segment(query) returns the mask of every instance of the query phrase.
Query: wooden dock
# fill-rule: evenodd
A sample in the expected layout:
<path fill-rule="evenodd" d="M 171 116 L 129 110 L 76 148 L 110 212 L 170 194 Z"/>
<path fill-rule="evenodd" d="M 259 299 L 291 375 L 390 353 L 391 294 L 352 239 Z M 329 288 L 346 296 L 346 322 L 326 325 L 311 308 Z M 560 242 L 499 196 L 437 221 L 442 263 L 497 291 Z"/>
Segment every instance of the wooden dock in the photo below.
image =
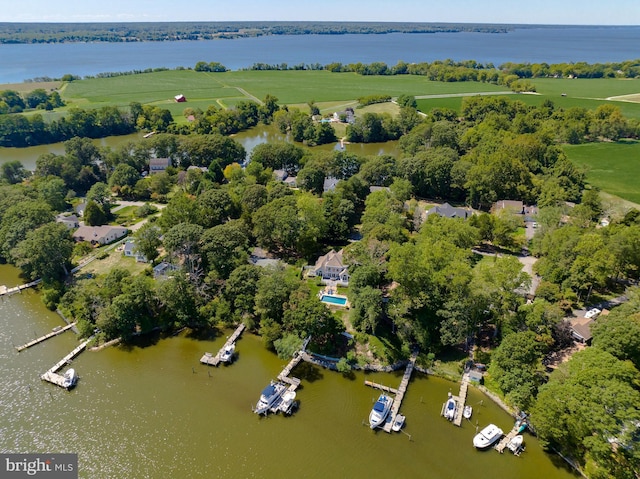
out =
<path fill-rule="evenodd" d="M 459 393 L 457 397 L 454 397 L 457 403 L 457 407 L 453 421 L 454 425 L 461 427 L 463 417 L 463 413 L 465 405 L 469 381 L 469 374 L 465 373 L 462 377 Z"/>
<path fill-rule="evenodd" d="M 378 389 L 382 390 L 382 391 L 394 394 L 398 394 L 398 390 L 394 388 L 370 381 L 365 380 L 365 385 Z"/>
<path fill-rule="evenodd" d="M 510 432 L 501 439 L 495 447 L 498 452 L 503 453 L 503 452 L 507 445 L 515 436 L 519 434 L 521 426 L 520 424 L 516 423 Z"/>
<path fill-rule="evenodd" d="M 57 373 L 61 369 L 66 365 L 76 356 L 85 349 L 88 343 L 92 341 L 93 337 L 91 337 L 83 342 L 41 376 L 41 379 L 50 382 L 59 386 L 63 388 L 63 376 Z"/>
<path fill-rule="evenodd" d="M 213 354 L 207 352 L 201 357 L 200 362 L 207 365 L 216 366 L 220 363 L 220 357 L 222 353 L 227 347 L 232 345 L 239 337 L 245 328 L 245 324 L 241 323 L 236 329 L 233 334 L 229 337 L 223 346 L 216 355 L 211 355 Z"/>
<path fill-rule="evenodd" d="M 74 327 L 77 324 L 74 322 L 58 329 L 55 329 L 51 332 L 45 335 L 31 341 L 21 346 L 16 347 L 17 351 L 20 352 L 28 348 L 46 340 L 50 338 L 58 335 Z"/>
<path fill-rule="evenodd" d="M 399 386 L 397 389 L 392 388 L 384 385 L 369 381 L 365 381 L 365 385 L 390 393 L 395 395 L 392 406 L 386 421 L 382 428 L 385 432 L 389 433 L 392 431 L 392 427 L 398 413 L 409 383 L 417 358 L 417 352 L 410 357 L 409 362 L 406 367 L 403 377 Z"/>
<path fill-rule="evenodd" d="M 33 287 L 37 285 L 41 282 L 41 278 L 36 280 L 29 283 L 9 288 L 3 285 L 0 285 L 0 296 L 8 296 L 16 293 L 20 293 L 24 290 Z"/>

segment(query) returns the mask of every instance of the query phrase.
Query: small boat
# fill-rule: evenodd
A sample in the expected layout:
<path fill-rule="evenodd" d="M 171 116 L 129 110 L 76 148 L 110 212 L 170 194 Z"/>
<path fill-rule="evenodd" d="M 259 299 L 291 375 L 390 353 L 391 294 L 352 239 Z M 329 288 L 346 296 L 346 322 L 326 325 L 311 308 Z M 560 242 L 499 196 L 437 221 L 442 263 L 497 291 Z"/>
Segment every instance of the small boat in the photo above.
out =
<path fill-rule="evenodd" d="M 517 435 L 510 440 L 506 447 L 515 455 L 519 455 L 523 450 L 524 449 L 523 444 L 524 439 L 522 435 Z"/>
<path fill-rule="evenodd" d="M 286 414 L 290 413 L 294 406 L 294 401 L 296 397 L 295 391 L 286 391 L 282 396 L 282 400 L 278 406 L 279 410 Z"/>
<path fill-rule="evenodd" d="M 67 389 L 69 389 L 76 385 L 78 379 L 78 375 L 77 374 L 73 368 L 70 368 L 64 373 L 63 378 L 63 387 Z"/>
<path fill-rule="evenodd" d="M 449 398 L 445 405 L 444 413 L 444 417 L 450 421 L 453 421 L 455 417 L 457 406 L 457 404 L 453 397 L 449 396 Z"/>
<path fill-rule="evenodd" d="M 402 414 L 397 414 L 394 421 L 392 426 L 392 430 L 395 432 L 399 432 L 404 425 L 405 420 L 405 416 L 401 415 Z"/>
<path fill-rule="evenodd" d="M 232 361 L 235 350 L 235 344 L 231 344 L 223 349 L 220 355 L 220 361 L 224 363 L 227 363 Z"/>
<path fill-rule="evenodd" d="M 493 424 L 489 424 L 476 435 L 473 440 L 473 444 L 476 448 L 481 449 L 487 448 L 493 444 L 502 437 L 503 433 L 502 429 Z"/>
<path fill-rule="evenodd" d="M 389 413 L 392 403 L 392 401 L 390 397 L 384 394 L 381 394 L 370 412 L 369 421 L 371 429 L 381 426 L 385 421 Z"/>
<path fill-rule="evenodd" d="M 470 419 L 473 411 L 472 406 L 468 405 L 466 405 L 463 410 L 463 417 L 466 419 Z"/>
<path fill-rule="evenodd" d="M 266 414 L 269 410 L 281 397 L 287 388 L 285 384 L 280 382 L 272 381 L 268 386 L 263 389 L 259 400 L 254 410 L 255 413 L 260 414 Z"/>

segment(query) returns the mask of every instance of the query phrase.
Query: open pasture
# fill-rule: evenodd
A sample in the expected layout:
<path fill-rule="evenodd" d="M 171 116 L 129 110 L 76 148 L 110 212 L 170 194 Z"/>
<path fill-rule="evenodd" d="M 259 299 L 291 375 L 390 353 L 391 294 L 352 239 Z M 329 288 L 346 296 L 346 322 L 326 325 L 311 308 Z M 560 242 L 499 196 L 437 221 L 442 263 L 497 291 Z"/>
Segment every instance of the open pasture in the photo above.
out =
<path fill-rule="evenodd" d="M 585 169 L 588 182 L 604 191 L 640 205 L 640 160 L 640 142 L 627 140 L 613 143 L 594 143 L 579 145 L 564 145 L 563 149 L 569 159 L 577 165 Z"/>
<path fill-rule="evenodd" d="M 418 76 L 363 76 L 352 73 L 334 73 L 326 71 L 238 71 L 219 73 L 198 72 L 186 70 L 157 72 L 108 78 L 98 78 L 76 81 L 65 86 L 62 93 L 64 99 L 82 107 L 99 107 L 105 105 L 123 106 L 135 101 L 145 104 L 170 104 L 175 95 L 184 94 L 188 100 L 181 107 L 215 104 L 228 106 L 239 99 L 263 99 L 268 95 L 276 96 L 280 104 L 305 104 L 312 100 L 318 103 L 352 101 L 362 96 L 384 94 L 395 97 L 404 94 L 415 96 L 504 91 L 504 87 L 476 82 L 450 83 L 430 81 Z"/>

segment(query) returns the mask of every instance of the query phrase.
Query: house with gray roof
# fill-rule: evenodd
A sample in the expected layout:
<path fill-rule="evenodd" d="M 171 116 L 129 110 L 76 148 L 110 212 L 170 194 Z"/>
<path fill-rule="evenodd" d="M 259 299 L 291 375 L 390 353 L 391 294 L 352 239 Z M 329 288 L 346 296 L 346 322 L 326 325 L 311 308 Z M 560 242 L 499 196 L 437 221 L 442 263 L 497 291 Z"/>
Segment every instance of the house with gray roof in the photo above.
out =
<path fill-rule="evenodd" d="M 136 249 L 136 243 L 132 240 L 127 240 L 124 245 L 123 252 L 124 256 L 132 257 L 136 259 L 137 262 L 144 262 L 144 263 L 148 262 L 146 256 L 142 253 Z"/>
<path fill-rule="evenodd" d="M 326 254 L 319 257 L 315 264 L 311 269 L 312 274 L 321 278 L 323 283 L 327 281 L 334 281 L 338 284 L 344 286 L 348 286 L 349 281 L 348 266 L 343 263 L 343 248 L 339 251 L 331 250 Z"/>
<path fill-rule="evenodd" d="M 171 158 L 153 158 L 149 160 L 149 173 L 150 175 L 164 172 L 171 164 Z"/>
<path fill-rule="evenodd" d="M 105 245 L 113 242 L 127 235 L 128 229 L 124 227 L 107 225 L 99 226 L 90 226 L 82 225 L 72 235 L 74 240 L 78 242 L 86 241 L 91 243 L 93 245 Z"/>
<path fill-rule="evenodd" d="M 56 216 L 55 221 L 59 223 L 64 224 L 67 228 L 72 229 L 80 227 L 78 217 L 75 215 L 70 215 L 60 214 Z"/>
<path fill-rule="evenodd" d="M 425 213 L 425 219 L 431 215 L 435 214 L 442 217 L 451 218 L 459 218 L 466 219 L 473 215 L 473 211 L 465 208 L 454 207 L 447 203 L 445 203 L 442 205 L 434 206 Z"/>
<path fill-rule="evenodd" d="M 331 191 L 335 190 L 335 189 L 337 185 L 340 180 L 336 178 L 332 177 L 328 177 L 324 179 L 323 186 L 323 190 L 324 192 Z"/>

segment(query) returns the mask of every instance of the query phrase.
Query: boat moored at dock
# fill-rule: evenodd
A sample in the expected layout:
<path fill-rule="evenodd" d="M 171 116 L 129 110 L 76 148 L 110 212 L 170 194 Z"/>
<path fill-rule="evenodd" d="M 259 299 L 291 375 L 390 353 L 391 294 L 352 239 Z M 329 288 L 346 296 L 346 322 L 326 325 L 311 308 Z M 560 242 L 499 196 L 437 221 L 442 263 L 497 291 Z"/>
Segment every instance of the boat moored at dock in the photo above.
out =
<path fill-rule="evenodd" d="M 259 400 L 254 410 L 255 413 L 260 414 L 266 414 L 281 398 L 284 393 L 287 389 L 287 387 L 284 383 L 276 381 L 272 381 L 269 385 L 263 389 Z"/>
<path fill-rule="evenodd" d="M 445 418 L 449 420 L 449 421 L 453 421 L 455 417 L 456 414 L 457 404 L 455 400 L 449 392 L 449 397 L 445 405 L 444 412 L 443 414 Z"/>
<path fill-rule="evenodd" d="M 78 376 L 74 368 L 69 368 L 64 374 L 63 376 L 62 387 L 67 388 L 65 389 L 70 389 L 76 385 L 78 378 Z"/>
<path fill-rule="evenodd" d="M 503 431 L 497 426 L 493 424 L 489 424 L 476 435 L 473 440 L 473 445 L 478 449 L 484 449 L 489 447 L 499 440 L 503 435 Z"/>
<path fill-rule="evenodd" d="M 369 423 L 372 430 L 384 424 L 391 408 L 392 403 L 392 399 L 388 396 L 384 394 L 381 394 L 378 399 L 375 403 L 370 413 L 369 418 Z"/>

